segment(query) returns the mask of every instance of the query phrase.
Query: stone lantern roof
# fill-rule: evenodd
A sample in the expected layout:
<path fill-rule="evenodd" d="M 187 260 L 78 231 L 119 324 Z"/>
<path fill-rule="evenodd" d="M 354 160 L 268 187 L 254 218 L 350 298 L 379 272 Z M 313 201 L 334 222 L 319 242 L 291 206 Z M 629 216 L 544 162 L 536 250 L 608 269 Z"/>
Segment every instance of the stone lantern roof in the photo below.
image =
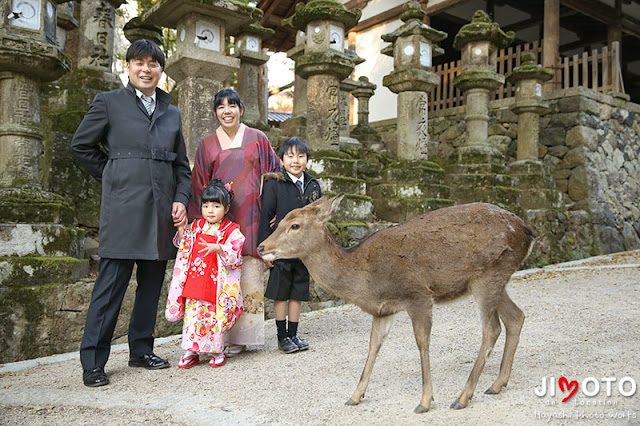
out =
<path fill-rule="evenodd" d="M 342 23 L 347 31 L 356 25 L 361 17 L 362 11 L 359 9 L 348 10 L 344 5 L 334 0 L 312 0 L 305 4 L 301 3 L 297 3 L 295 13 L 288 19 L 283 21 L 283 25 L 288 25 L 301 31 L 306 31 L 306 27 L 309 22 L 316 20 L 332 20 Z"/>
<path fill-rule="evenodd" d="M 179 22 L 187 15 L 193 13 L 223 21 L 226 32 L 231 34 L 235 33 L 246 26 L 250 22 L 258 21 L 263 17 L 263 12 L 259 9 L 237 0 L 161 0 L 142 15 L 142 21 L 146 24 L 153 24 L 171 28 L 176 28 Z"/>
<path fill-rule="evenodd" d="M 455 37 L 453 47 L 459 50 L 465 45 L 474 41 L 488 41 L 493 44 L 499 49 L 507 48 L 513 41 L 516 34 L 512 31 L 505 33 L 500 27 L 498 23 L 492 22 L 488 14 L 481 10 L 477 10 L 474 14 L 470 23 L 463 26 L 459 31 Z"/>
<path fill-rule="evenodd" d="M 550 70 L 545 68 L 535 61 L 535 55 L 529 51 L 521 55 L 521 65 L 513 69 L 512 73 L 508 74 L 506 77 L 506 81 L 513 84 L 517 83 L 519 81 L 526 79 L 538 80 L 542 82 L 546 82 L 552 78 L 554 73 Z"/>
<path fill-rule="evenodd" d="M 447 38 L 448 34 L 442 31 L 436 30 L 421 21 L 426 14 L 421 8 L 417 1 L 412 1 L 404 4 L 403 11 L 399 18 L 405 23 L 397 29 L 390 33 L 381 35 L 382 40 L 393 44 L 397 38 L 403 36 L 419 35 L 424 37 L 431 42 L 441 41 Z"/>

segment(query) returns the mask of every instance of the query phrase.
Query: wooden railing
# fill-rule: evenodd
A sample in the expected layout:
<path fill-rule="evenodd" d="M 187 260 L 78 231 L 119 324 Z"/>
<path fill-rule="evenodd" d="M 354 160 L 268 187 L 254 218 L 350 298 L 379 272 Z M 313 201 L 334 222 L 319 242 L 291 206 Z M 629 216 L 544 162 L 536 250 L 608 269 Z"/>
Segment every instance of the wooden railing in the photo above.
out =
<path fill-rule="evenodd" d="M 561 69 L 562 89 L 582 86 L 602 93 L 617 92 L 624 92 L 621 74 L 619 55 L 619 44 L 614 41 L 610 50 L 606 45 L 601 51 L 595 50 L 577 55 L 561 58 Z M 464 97 L 461 91 L 453 86 L 453 78 L 461 73 L 461 60 L 443 64 L 435 67 L 434 72 L 440 76 L 442 82 L 429 95 L 429 111 L 435 111 L 463 105 Z M 499 51 L 497 59 L 497 72 L 504 75 L 512 72 L 514 68 L 520 66 L 520 54 L 526 52 L 531 52 L 535 54 L 537 63 L 541 63 L 542 55 L 542 45 L 536 41 L 528 44 L 513 46 Z M 507 82 L 494 92 L 493 99 L 509 98 L 515 95 L 515 86 Z"/>

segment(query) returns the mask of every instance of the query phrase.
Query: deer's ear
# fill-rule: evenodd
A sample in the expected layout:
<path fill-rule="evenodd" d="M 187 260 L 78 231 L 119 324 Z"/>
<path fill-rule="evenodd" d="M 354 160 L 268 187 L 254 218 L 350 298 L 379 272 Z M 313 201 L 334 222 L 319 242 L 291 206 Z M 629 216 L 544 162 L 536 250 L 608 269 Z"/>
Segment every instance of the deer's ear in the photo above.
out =
<path fill-rule="evenodd" d="M 319 219 L 324 222 L 328 222 L 338 208 L 340 203 L 344 197 L 344 193 L 328 199 L 322 198 L 323 202 L 320 206 L 319 215 Z"/>

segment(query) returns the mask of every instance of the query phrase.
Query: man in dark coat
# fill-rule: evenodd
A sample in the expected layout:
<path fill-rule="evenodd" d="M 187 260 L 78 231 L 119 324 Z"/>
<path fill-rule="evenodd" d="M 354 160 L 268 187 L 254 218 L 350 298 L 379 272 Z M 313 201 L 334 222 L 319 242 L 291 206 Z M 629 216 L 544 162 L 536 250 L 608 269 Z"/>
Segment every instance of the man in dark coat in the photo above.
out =
<path fill-rule="evenodd" d="M 153 354 L 154 332 L 158 301 L 163 282 L 167 260 L 175 258 L 176 250 L 172 243 L 175 227 L 187 223 L 186 208 L 189 202 L 191 174 L 182 133 L 180 112 L 170 104 L 172 96 L 157 88 L 166 60 L 159 47 L 148 40 L 138 40 L 131 45 L 126 54 L 129 83 L 126 88 L 98 94 L 73 137 L 72 149 L 77 159 L 102 186 L 99 249 L 100 260 L 98 275 L 92 294 L 80 350 L 84 385 L 101 386 L 109 383 L 104 368 L 109 356 L 111 341 L 123 298 L 135 264 L 137 284 L 135 301 L 129 324 L 128 338 L 130 353 L 129 366 L 156 369 L 169 367 L 169 362 Z"/>

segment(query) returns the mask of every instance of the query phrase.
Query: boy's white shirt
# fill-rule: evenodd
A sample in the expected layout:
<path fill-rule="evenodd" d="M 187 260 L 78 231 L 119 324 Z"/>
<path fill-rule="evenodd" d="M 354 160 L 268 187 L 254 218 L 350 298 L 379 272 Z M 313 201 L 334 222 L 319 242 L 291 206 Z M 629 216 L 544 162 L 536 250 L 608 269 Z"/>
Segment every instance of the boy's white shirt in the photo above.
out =
<path fill-rule="evenodd" d="M 304 174 L 302 174 L 300 178 L 298 178 L 293 175 L 289 172 L 287 170 L 287 173 L 292 180 L 294 184 L 299 180 L 302 184 L 302 185 L 304 189 Z"/>

